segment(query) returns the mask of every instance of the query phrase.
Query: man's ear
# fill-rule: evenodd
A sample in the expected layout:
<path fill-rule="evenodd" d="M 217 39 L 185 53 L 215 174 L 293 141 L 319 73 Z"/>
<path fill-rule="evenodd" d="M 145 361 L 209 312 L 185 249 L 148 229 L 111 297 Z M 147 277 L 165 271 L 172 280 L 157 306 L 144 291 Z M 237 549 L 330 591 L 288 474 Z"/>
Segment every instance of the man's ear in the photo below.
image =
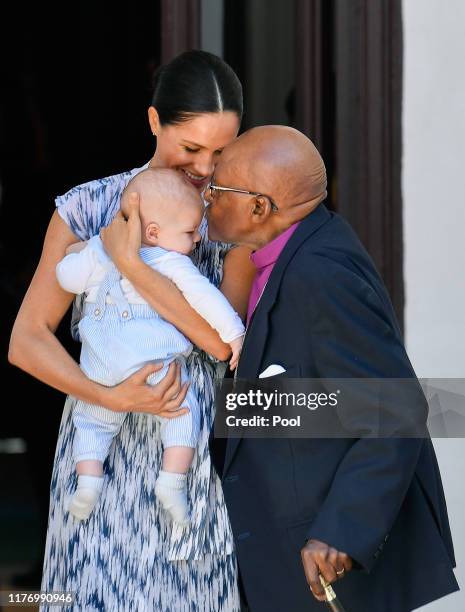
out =
<path fill-rule="evenodd" d="M 271 207 L 268 199 L 261 196 L 256 196 L 253 202 L 252 215 L 252 223 L 262 223 L 266 221 L 268 217 L 271 212 Z"/>
<path fill-rule="evenodd" d="M 149 244 L 154 246 L 158 244 L 158 240 L 160 227 L 156 222 L 150 222 L 146 227 L 144 232 L 145 236 L 145 241 Z"/>
<path fill-rule="evenodd" d="M 148 110 L 148 117 L 151 131 L 154 136 L 157 136 L 159 132 L 160 128 L 160 122 L 158 113 L 155 107 L 151 106 L 150 106 Z"/>

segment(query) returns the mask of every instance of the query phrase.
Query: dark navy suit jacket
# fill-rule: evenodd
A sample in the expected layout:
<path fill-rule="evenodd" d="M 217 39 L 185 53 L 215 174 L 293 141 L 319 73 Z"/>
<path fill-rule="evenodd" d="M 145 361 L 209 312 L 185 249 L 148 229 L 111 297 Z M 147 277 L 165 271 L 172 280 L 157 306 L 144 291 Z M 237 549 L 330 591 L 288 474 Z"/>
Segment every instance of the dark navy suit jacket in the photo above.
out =
<path fill-rule="evenodd" d="M 351 555 L 356 568 L 333 586 L 348 612 L 406 612 L 458 589 L 452 568 L 456 566 L 441 478 L 430 438 L 274 439 L 229 438 L 226 443 L 211 436 L 210 445 L 213 462 L 220 476 L 234 536 L 236 551 L 246 595 L 252 612 L 303 612 L 325 608 L 313 598 L 305 579 L 300 552 L 307 538 L 315 538 Z M 370 258 L 348 223 L 322 205 L 302 221 L 279 257 L 247 331 L 238 369 L 238 378 L 254 379 L 272 363 L 286 367 L 284 376 L 310 378 L 414 378 L 388 294 Z M 406 400 L 405 410 L 422 419 L 425 408 L 423 397 L 417 401 Z"/>

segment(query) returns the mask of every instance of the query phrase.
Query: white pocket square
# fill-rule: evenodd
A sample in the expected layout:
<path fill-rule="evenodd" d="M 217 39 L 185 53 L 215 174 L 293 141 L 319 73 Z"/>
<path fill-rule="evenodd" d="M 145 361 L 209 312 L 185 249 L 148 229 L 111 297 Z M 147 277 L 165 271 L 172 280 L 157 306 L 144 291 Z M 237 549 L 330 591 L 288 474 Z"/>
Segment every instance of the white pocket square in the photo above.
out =
<path fill-rule="evenodd" d="M 281 365 L 275 364 L 273 364 L 269 366 L 260 374 L 259 373 L 259 378 L 265 378 L 277 375 L 282 373 L 286 371 Z"/>

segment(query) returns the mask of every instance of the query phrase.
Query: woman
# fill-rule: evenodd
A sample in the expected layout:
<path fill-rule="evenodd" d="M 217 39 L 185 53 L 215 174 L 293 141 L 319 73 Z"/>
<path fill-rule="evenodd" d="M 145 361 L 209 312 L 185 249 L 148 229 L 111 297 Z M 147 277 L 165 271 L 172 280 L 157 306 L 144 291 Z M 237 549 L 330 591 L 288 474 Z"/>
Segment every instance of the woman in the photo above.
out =
<path fill-rule="evenodd" d="M 173 418 L 183 413 L 182 404 L 187 389 L 181 387 L 175 365 L 158 385 L 151 388 L 144 381 L 157 367 L 147 366 L 116 387 L 105 388 L 87 379 L 53 334 L 73 299 L 57 285 L 54 268 L 70 244 L 90 237 L 109 224 L 118 212 L 120 195 L 127 183 L 142 167 L 122 174 L 80 185 L 59 198 L 46 235 L 42 256 L 13 328 L 9 361 L 46 383 L 71 395 L 66 402 L 60 429 L 51 486 L 51 503 L 42 589 L 46 591 L 72 591 L 76 593 L 75 610 L 127 610 L 239 610 L 237 569 L 230 526 L 219 480 L 209 461 L 208 437 L 213 421 L 213 382 L 219 364 L 212 356 L 226 360 L 229 351 L 209 325 L 194 312 L 171 282 L 145 266 L 140 260 L 118 262 L 142 296 L 164 317 L 181 330 L 197 347 L 188 360 L 189 377 L 199 400 L 203 417 L 200 439 L 188 481 L 192 521 L 188 528 L 173 526 L 155 502 L 154 485 L 161 461 L 161 446 L 155 414 Z M 156 139 L 156 150 L 147 166 L 175 168 L 201 191 L 206 186 L 223 147 L 236 137 L 242 114 L 242 89 L 236 75 L 225 62 L 206 52 L 192 51 L 179 56 L 156 72 L 152 104 L 148 113 L 151 130 Z M 116 410 L 130 411 L 105 467 L 105 485 L 99 504 L 87 522 L 76 521 L 66 511 L 66 503 L 76 484 L 72 456 L 73 431 L 71 410 L 75 397 Z M 202 240 L 193 257 L 199 269 L 222 290 L 239 313 L 244 315 L 253 271 L 247 250 L 208 242 L 206 220 L 201 225 Z M 111 251 L 111 240 L 121 235 L 122 218 L 121 214 L 103 234 Z M 138 232 L 138 222 L 132 214 L 126 231 Z M 74 317 L 73 332 L 76 336 L 78 315 Z"/>

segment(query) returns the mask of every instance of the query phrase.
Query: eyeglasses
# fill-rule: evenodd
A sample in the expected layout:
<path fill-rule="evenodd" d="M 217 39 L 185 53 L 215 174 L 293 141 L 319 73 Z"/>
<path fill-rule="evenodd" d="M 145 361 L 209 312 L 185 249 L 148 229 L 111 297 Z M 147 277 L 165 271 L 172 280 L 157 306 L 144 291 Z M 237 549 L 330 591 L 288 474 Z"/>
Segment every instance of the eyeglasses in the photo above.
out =
<path fill-rule="evenodd" d="M 270 203 L 272 211 L 279 211 L 278 207 L 271 197 L 265 194 L 258 192 L 254 192 L 243 189 L 237 188 L 226 187 L 215 185 L 212 179 L 208 185 L 207 185 L 205 193 L 206 193 L 207 197 L 211 197 L 213 199 L 215 192 L 232 192 L 250 195 L 257 197 L 264 197 L 268 199 Z"/>

